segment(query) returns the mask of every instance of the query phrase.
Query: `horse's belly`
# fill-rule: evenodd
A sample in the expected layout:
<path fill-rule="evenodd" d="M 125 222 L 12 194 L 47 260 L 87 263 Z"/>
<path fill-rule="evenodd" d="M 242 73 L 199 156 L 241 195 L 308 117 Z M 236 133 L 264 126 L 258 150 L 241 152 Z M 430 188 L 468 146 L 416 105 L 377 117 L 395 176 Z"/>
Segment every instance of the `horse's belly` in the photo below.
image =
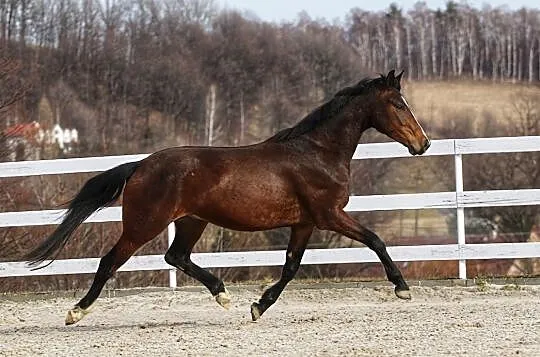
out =
<path fill-rule="evenodd" d="M 291 199 L 273 199 L 270 196 L 260 200 L 250 200 L 246 197 L 218 202 L 213 202 L 213 204 L 205 205 L 204 209 L 199 210 L 196 215 L 215 224 L 229 229 L 249 231 L 264 230 L 273 228 L 293 225 L 301 221 L 303 217 L 303 213 L 298 203 Z"/>

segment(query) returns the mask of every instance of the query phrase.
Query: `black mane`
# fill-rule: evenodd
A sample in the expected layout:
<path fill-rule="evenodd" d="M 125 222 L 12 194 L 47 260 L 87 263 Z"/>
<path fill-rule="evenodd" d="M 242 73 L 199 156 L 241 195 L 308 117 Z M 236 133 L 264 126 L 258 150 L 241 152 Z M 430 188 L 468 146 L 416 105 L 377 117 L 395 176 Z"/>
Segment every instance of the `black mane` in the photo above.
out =
<path fill-rule="evenodd" d="M 332 118 L 337 114 L 355 97 L 366 93 L 386 83 L 386 77 L 382 74 L 379 78 L 365 78 L 353 86 L 344 88 L 336 93 L 334 97 L 316 109 L 309 114 L 302 120 L 292 127 L 281 130 L 266 141 L 280 142 L 296 138 L 315 129 L 320 123 Z"/>

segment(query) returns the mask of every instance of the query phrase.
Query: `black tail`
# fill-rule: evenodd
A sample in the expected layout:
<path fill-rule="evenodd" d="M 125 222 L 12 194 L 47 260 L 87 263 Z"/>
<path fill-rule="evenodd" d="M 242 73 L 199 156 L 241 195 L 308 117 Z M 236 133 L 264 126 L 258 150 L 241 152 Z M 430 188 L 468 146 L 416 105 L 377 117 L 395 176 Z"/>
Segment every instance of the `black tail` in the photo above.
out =
<path fill-rule="evenodd" d="M 141 162 L 131 162 L 115 167 L 96 176 L 87 181 L 81 190 L 70 203 L 66 214 L 62 222 L 50 236 L 42 243 L 25 256 L 30 266 L 35 266 L 52 257 L 51 262 L 55 259 L 60 250 L 66 245 L 71 235 L 79 225 L 80 225 L 93 213 L 98 210 L 115 202 L 122 192 L 125 185 Z M 48 265 L 32 269 L 40 269 Z"/>

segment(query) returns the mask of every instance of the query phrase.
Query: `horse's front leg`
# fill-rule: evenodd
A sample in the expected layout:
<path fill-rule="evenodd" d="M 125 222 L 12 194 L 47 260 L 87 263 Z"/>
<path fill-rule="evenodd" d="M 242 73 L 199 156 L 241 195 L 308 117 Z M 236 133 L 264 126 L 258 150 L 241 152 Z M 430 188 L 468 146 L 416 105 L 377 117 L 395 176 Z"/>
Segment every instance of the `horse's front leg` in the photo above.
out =
<path fill-rule="evenodd" d="M 286 256 L 286 261 L 282 271 L 281 277 L 279 281 L 265 291 L 259 301 L 251 305 L 251 310 L 252 320 L 255 321 L 260 318 L 265 311 L 272 305 L 274 304 L 286 286 L 294 277 L 300 265 L 301 260 L 309 239 L 315 226 L 310 224 L 308 225 L 301 225 L 293 226 L 291 230 L 291 237 L 288 246 Z"/>
<path fill-rule="evenodd" d="M 402 275 L 399 269 L 392 260 L 387 251 L 385 243 L 373 232 L 361 225 L 344 211 L 340 209 L 333 214 L 325 217 L 323 221 L 317 224 L 318 228 L 322 229 L 331 230 L 346 236 L 365 245 L 376 253 L 384 267 L 388 280 L 392 282 L 395 286 L 395 293 L 398 298 L 405 299 L 411 299 L 409 288 Z"/>

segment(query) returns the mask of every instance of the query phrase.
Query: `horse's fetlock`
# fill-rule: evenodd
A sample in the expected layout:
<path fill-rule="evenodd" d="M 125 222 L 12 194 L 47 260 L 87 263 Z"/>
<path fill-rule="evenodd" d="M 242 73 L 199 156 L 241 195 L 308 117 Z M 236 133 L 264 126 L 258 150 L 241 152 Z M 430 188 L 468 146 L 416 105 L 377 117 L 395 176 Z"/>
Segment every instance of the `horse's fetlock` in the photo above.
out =
<path fill-rule="evenodd" d="M 224 284 L 221 280 L 213 286 L 209 288 L 210 291 L 213 296 L 215 296 L 219 294 L 220 293 L 226 293 L 225 285 Z"/>

